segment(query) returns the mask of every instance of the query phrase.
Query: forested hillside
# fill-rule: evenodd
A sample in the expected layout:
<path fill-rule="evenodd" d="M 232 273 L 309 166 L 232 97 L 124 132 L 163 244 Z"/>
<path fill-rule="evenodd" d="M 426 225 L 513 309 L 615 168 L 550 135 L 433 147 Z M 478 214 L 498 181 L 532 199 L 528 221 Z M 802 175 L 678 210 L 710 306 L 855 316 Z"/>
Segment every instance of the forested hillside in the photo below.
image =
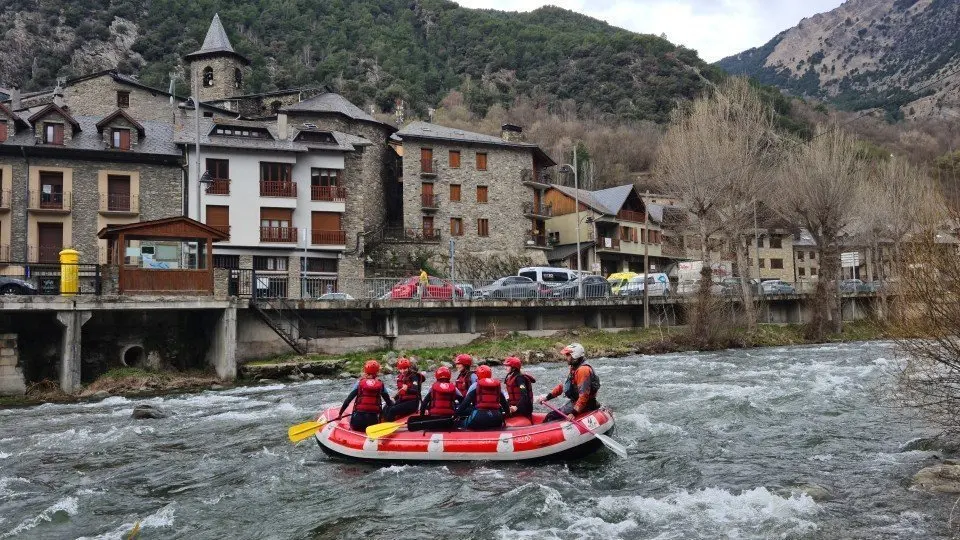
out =
<path fill-rule="evenodd" d="M 11 46 L 0 52 L 0 86 L 18 83 L 26 90 L 52 85 L 58 75 L 69 76 L 117 65 L 124 71 L 136 74 L 147 84 L 167 88 L 170 72 L 182 72 L 181 56 L 198 48 L 213 14 L 218 11 L 236 50 L 254 62 L 248 90 L 254 92 L 301 86 L 331 85 L 356 103 L 374 105 L 386 113 L 399 98 L 421 116 L 452 89 L 460 89 L 472 112 L 482 116 L 493 103 L 511 103 L 516 96 L 530 96 L 536 101 L 572 99 L 593 114 L 608 114 L 623 120 L 666 121 L 676 102 L 697 96 L 720 73 L 700 60 L 694 51 L 678 47 L 659 37 L 631 33 L 570 11 L 548 6 L 525 14 L 466 9 L 445 0 L 149 0 L 0 0 L 0 33 Z M 185 91 L 183 76 L 177 84 Z"/>

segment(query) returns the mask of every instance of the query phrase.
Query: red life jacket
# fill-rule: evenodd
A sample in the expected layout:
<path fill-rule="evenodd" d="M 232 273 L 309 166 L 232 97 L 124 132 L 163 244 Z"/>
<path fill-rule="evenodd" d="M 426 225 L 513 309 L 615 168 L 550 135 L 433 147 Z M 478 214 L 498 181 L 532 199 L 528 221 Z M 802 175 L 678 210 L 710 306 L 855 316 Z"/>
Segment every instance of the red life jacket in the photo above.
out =
<path fill-rule="evenodd" d="M 396 385 L 398 392 L 398 401 L 420 400 L 419 385 L 425 378 L 418 372 L 408 369 L 407 373 L 398 373 Z M 405 385 L 409 386 L 406 391 L 399 390 Z"/>
<path fill-rule="evenodd" d="M 359 380 L 356 399 L 353 410 L 356 412 L 381 413 L 381 396 L 384 386 L 382 382 L 378 379 L 365 379 Z"/>
<path fill-rule="evenodd" d="M 473 372 L 468 369 L 463 369 L 465 370 L 459 372 L 455 381 L 456 389 L 460 391 L 461 395 L 465 396 L 469 389 L 471 378 Z"/>
<path fill-rule="evenodd" d="M 429 411 L 430 415 L 445 416 L 452 416 L 454 413 L 454 404 L 456 396 L 456 389 L 455 385 L 449 382 L 435 382 L 430 389 L 430 404 Z"/>
<path fill-rule="evenodd" d="M 499 380 L 491 378 L 479 379 L 475 392 L 476 402 L 476 408 L 482 410 L 500 410 L 501 385 Z"/>
<path fill-rule="evenodd" d="M 528 399 L 532 401 L 532 383 L 536 381 L 528 375 L 519 373 L 514 374 L 512 373 L 505 378 L 505 384 L 507 391 L 509 404 L 516 407 L 520 402 L 522 396 L 521 391 L 521 385 L 526 386 Z"/>

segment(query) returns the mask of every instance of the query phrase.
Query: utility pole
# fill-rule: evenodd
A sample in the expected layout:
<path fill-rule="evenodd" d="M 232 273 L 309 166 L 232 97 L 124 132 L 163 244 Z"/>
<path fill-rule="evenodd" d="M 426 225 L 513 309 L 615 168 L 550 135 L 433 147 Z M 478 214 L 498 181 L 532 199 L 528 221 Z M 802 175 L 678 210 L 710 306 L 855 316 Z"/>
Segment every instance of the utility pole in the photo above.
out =
<path fill-rule="evenodd" d="M 644 218 L 644 233 L 642 239 L 644 243 L 644 287 L 643 292 L 644 320 L 644 328 L 649 328 L 649 267 L 649 244 L 650 240 L 649 219 L 649 213 L 648 200 L 644 196 L 643 201 L 645 213 Z"/>
<path fill-rule="evenodd" d="M 575 144 L 574 149 L 574 161 L 573 165 L 574 175 L 576 226 L 576 239 L 577 261 L 577 274 L 578 284 L 577 299 L 583 299 L 582 274 L 581 247 L 581 234 L 580 227 L 581 227 L 579 207 L 579 192 L 578 171 L 579 165 L 577 161 L 577 147 Z"/>
<path fill-rule="evenodd" d="M 196 157 L 196 161 L 195 176 L 197 184 L 196 221 L 203 221 L 201 210 L 201 179 L 202 175 L 201 168 L 200 141 L 200 114 L 199 81 L 196 73 L 192 73 L 193 93 L 195 120 L 195 127 L 196 145 L 195 149 Z"/>

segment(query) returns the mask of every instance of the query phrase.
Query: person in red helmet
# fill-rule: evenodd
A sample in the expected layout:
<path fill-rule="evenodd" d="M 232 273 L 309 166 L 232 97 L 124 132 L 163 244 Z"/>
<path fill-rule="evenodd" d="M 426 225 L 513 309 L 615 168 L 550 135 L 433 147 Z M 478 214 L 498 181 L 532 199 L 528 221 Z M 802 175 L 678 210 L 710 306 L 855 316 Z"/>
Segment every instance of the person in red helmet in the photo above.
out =
<path fill-rule="evenodd" d="M 378 378 L 380 367 L 378 362 L 371 359 L 365 363 L 362 378 L 355 384 L 343 403 L 338 416 L 342 416 L 349 404 L 355 399 L 357 399 L 350 417 L 350 425 L 352 430 L 362 432 L 369 426 L 379 422 L 384 402 L 388 406 L 392 405 L 392 401 L 382 381 Z"/>
<path fill-rule="evenodd" d="M 397 390 L 394 396 L 396 403 L 384 411 L 384 421 L 392 421 L 397 418 L 416 413 L 421 399 L 421 387 L 425 377 L 414 367 L 409 359 L 402 357 L 397 360 L 396 366 L 398 370 L 396 385 Z"/>
<path fill-rule="evenodd" d="M 435 372 L 435 376 L 436 380 L 431 387 L 424 398 L 421 405 L 420 410 L 421 415 L 427 414 L 431 416 L 442 417 L 453 417 L 458 403 L 462 400 L 463 396 L 451 381 L 451 372 L 449 368 L 445 366 L 440 366 Z"/>
<path fill-rule="evenodd" d="M 477 381 L 478 377 L 471 369 L 473 361 L 472 357 L 468 354 L 461 353 L 456 356 L 455 360 L 455 364 L 457 371 L 457 376 L 455 380 L 456 387 L 460 391 L 462 395 L 466 395 L 470 389 Z"/>
<path fill-rule="evenodd" d="M 504 380 L 504 385 L 507 392 L 509 407 L 508 416 L 522 416 L 532 420 L 533 406 L 533 384 L 535 380 L 532 376 L 521 372 L 522 363 L 519 358 L 512 356 L 505 359 L 504 364 L 509 370 Z"/>
<path fill-rule="evenodd" d="M 509 409 L 509 404 L 503 392 L 500 381 L 492 377 L 492 371 L 490 366 L 482 365 L 477 368 L 478 381 L 468 392 L 456 412 L 456 416 L 467 416 L 466 420 L 463 425 L 464 428 L 478 430 L 499 428 L 503 426 L 506 414 Z"/>
<path fill-rule="evenodd" d="M 564 414 L 562 415 L 552 411 L 545 417 L 544 422 L 557 421 L 565 417 L 572 420 L 575 416 L 600 408 L 596 398 L 600 385 L 600 380 L 596 373 L 590 365 L 585 363 L 585 351 L 582 345 L 578 343 L 573 343 L 560 350 L 566 358 L 569 368 L 569 372 L 566 380 L 541 399 L 540 404 L 562 395 L 566 396 L 570 401 L 560 409 Z"/>

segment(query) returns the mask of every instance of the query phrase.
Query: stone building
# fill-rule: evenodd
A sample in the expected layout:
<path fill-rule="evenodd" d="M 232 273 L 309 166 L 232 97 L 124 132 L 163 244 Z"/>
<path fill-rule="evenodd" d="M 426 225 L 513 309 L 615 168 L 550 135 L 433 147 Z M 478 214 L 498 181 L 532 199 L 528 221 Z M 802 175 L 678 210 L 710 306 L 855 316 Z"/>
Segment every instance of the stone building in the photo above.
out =
<path fill-rule="evenodd" d="M 504 126 L 504 137 L 490 136 L 423 122 L 412 122 L 396 134 L 402 144 L 402 226 L 387 232 L 388 236 L 418 244 L 439 244 L 449 239 L 456 240 L 456 251 L 482 256 L 508 253 L 527 256 L 536 264 L 546 264 L 545 252 L 551 249 L 547 241 L 546 221 L 551 215 L 543 197 L 549 187 L 543 172 L 556 164 L 537 146 L 520 140 L 522 132 L 517 126 Z"/>
<path fill-rule="evenodd" d="M 164 122 L 137 118 L 122 108 L 100 116 L 80 115 L 65 98 L 63 89 L 57 88 L 52 103 L 15 111 L 0 104 L 0 262 L 6 273 L 19 274 L 24 263 L 57 262 L 60 249 L 70 247 L 79 250 L 81 263 L 106 263 L 104 245 L 95 235 L 103 226 L 180 215 L 183 208 L 183 178 L 180 153 L 172 141 L 172 126 Z"/>

